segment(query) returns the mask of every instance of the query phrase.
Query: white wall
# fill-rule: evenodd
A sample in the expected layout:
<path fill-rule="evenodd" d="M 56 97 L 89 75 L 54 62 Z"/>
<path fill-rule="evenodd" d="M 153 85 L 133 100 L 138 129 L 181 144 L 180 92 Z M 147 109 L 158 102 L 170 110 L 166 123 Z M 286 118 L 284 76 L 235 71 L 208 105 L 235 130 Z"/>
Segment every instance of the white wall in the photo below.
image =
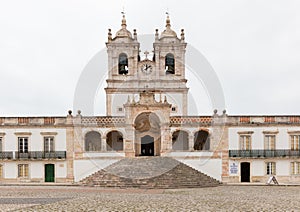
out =
<path fill-rule="evenodd" d="M 110 160 L 106 159 L 100 160 L 102 159 L 91 159 L 89 160 L 74 160 L 74 177 L 75 182 L 78 182 L 88 176 L 120 160 L 117 159 L 113 160 L 113 159 Z"/>
<path fill-rule="evenodd" d="M 216 179 L 220 181 L 223 179 L 221 178 L 222 172 L 222 163 L 221 159 L 179 159 L 177 160 L 201 172 Z"/>
<path fill-rule="evenodd" d="M 29 138 L 29 151 L 43 151 L 43 147 L 44 143 L 43 138 L 45 136 L 41 135 L 41 132 L 54 132 L 58 135 L 54 135 L 55 145 L 55 150 L 58 151 L 66 151 L 66 131 L 65 129 L 53 128 L 17 128 L 13 129 L 9 128 L 2 128 L 0 131 L 5 133 L 3 145 L 3 150 L 1 151 L 18 151 L 18 135 L 14 134 L 18 132 L 30 133 L 32 134 L 28 136 Z"/>
<path fill-rule="evenodd" d="M 276 149 L 288 149 L 290 148 L 290 144 L 288 131 L 300 131 L 300 127 L 235 127 L 233 128 L 229 128 L 229 149 L 232 150 L 237 150 L 240 148 L 239 145 L 239 136 L 238 132 L 249 131 L 253 131 L 252 138 L 252 149 L 264 149 L 264 135 L 263 131 L 279 131 L 276 135 Z"/>

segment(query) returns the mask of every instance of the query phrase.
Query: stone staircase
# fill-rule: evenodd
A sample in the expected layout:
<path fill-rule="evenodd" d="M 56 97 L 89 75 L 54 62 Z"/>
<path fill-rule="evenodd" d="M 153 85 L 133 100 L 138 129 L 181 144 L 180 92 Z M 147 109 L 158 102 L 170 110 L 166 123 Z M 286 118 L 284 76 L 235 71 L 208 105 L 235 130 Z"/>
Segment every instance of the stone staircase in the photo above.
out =
<path fill-rule="evenodd" d="M 112 187 L 117 187 L 121 188 L 132 187 L 149 189 L 150 188 L 183 188 L 206 187 L 217 186 L 222 183 L 188 166 L 174 159 L 166 157 L 141 157 L 139 158 L 125 158 L 109 166 L 104 169 L 100 170 L 80 181 L 79 184 L 89 186 Z"/>

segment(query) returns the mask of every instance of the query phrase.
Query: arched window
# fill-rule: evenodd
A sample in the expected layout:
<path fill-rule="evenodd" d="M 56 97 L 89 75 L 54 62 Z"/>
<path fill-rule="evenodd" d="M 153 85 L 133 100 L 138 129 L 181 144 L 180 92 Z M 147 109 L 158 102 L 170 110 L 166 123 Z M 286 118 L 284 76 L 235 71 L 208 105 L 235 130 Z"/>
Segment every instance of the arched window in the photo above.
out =
<path fill-rule="evenodd" d="M 188 147 L 188 133 L 184 131 L 177 131 L 172 134 L 172 149 L 175 150 L 186 150 L 190 149 Z"/>
<path fill-rule="evenodd" d="M 207 131 L 201 130 L 197 132 L 196 132 L 194 136 L 194 150 L 209 150 L 210 148 L 210 142 L 209 133 Z"/>
<path fill-rule="evenodd" d="M 118 65 L 118 70 L 119 74 L 128 74 L 128 58 L 126 54 L 125 53 L 121 53 L 119 56 Z"/>
<path fill-rule="evenodd" d="M 99 133 L 95 131 L 90 131 L 92 132 L 88 132 L 85 136 L 85 151 L 101 151 L 101 137 L 100 133 Z"/>
<path fill-rule="evenodd" d="M 107 146 L 107 151 L 123 151 L 123 137 L 121 133 L 122 132 L 116 131 L 112 131 L 108 133 L 106 138 Z"/>
<path fill-rule="evenodd" d="M 165 68 L 166 74 L 175 74 L 175 62 L 174 55 L 170 53 L 168 53 L 165 58 Z"/>

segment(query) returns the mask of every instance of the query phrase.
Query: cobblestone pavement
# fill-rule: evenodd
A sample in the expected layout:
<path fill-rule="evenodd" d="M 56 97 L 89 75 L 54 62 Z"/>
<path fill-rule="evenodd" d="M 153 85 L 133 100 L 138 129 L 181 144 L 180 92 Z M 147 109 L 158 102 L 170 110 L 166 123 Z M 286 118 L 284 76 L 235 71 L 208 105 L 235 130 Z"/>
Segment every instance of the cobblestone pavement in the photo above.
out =
<path fill-rule="evenodd" d="M 208 188 L 186 189 L 158 190 L 124 189 L 109 189 L 86 187 L 54 186 L 0 186 L 0 211 L 300 211 L 300 186 L 223 186 Z"/>

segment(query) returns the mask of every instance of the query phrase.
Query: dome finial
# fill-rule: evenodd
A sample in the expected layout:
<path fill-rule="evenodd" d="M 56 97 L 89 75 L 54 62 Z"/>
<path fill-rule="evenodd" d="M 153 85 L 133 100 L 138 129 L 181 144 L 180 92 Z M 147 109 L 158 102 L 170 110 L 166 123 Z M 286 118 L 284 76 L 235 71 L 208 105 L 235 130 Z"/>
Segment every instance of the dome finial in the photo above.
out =
<path fill-rule="evenodd" d="M 169 13 L 167 10 L 166 15 L 167 15 L 166 22 L 166 28 L 170 28 L 171 27 L 170 20 Z"/>
<path fill-rule="evenodd" d="M 123 29 L 126 29 L 127 24 L 126 26 L 126 20 L 125 16 L 124 7 L 122 13 L 121 11 L 122 17 L 122 24 L 121 25 Z"/>

